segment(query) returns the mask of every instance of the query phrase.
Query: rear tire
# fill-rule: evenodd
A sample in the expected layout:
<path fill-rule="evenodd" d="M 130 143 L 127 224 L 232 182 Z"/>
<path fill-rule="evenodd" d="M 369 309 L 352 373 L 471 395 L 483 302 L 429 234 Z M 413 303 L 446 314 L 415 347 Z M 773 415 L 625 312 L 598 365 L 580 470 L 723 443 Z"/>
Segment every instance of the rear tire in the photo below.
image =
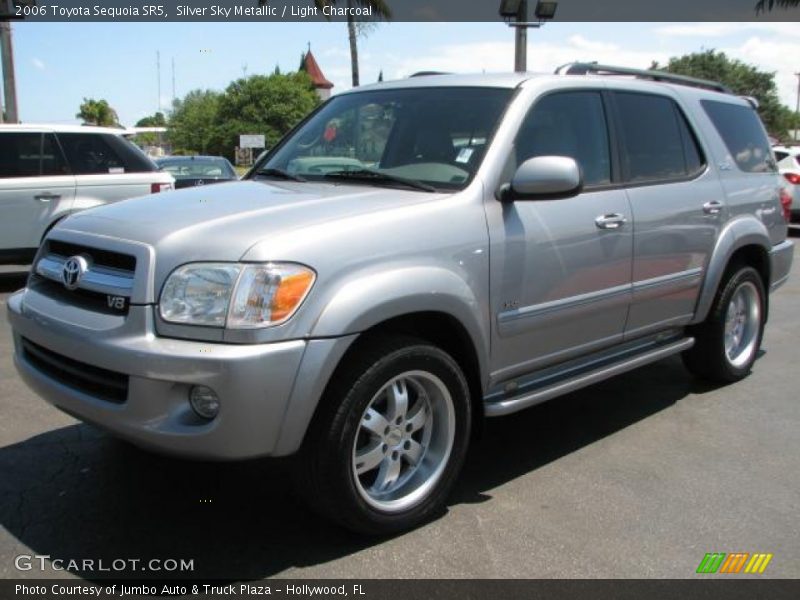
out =
<path fill-rule="evenodd" d="M 303 498 L 314 510 L 356 532 L 371 534 L 387 534 L 409 529 L 427 520 L 443 508 L 448 494 L 461 468 L 468 446 L 471 418 L 469 386 L 459 366 L 447 353 L 425 341 L 403 336 L 394 336 L 384 339 L 367 340 L 351 355 L 334 376 L 310 428 L 294 469 L 295 481 Z"/>
<path fill-rule="evenodd" d="M 690 332 L 695 338 L 695 345 L 682 354 L 683 362 L 690 372 L 703 379 L 718 383 L 730 383 L 740 380 L 748 375 L 757 357 L 764 331 L 766 296 L 763 283 L 758 271 L 749 266 L 733 265 L 728 270 L 705 322 L 692 328 Z"/>

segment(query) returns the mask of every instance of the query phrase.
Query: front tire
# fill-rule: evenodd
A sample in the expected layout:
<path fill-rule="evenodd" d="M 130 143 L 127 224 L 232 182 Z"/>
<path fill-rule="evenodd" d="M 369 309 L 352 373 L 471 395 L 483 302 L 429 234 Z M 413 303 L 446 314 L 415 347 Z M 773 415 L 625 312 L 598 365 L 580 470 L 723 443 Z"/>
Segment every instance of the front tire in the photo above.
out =
<path fill-rule="evenodd" d="M 747 266 L 736 266 L 730 269 L 717 294 L 706 321 L 691 330 L 697 342 L 691 349 L 683 353 L 684 364 L 692 373 L 701 378 L 718 383 L 730 383 L 740 380 L 748 375 L 757 357 L 764 332 L 766 296 L 761 276 L 754 268 Z"/>
<path fill-rule="evenodd" d="M 411 528 L 428 519 L 441 509 L 462 465 L 468 444 L 471 418 L 469 386 L 459 366 L 448 354 L 424 341 L 403 336 L 393 336 L 384 340 L 369 340 L 361 344 L 336 373 L 307 435 L 296 472 L 301 493 L 312 508 L 354 531 L 371 534 L 387 534 Z"/>

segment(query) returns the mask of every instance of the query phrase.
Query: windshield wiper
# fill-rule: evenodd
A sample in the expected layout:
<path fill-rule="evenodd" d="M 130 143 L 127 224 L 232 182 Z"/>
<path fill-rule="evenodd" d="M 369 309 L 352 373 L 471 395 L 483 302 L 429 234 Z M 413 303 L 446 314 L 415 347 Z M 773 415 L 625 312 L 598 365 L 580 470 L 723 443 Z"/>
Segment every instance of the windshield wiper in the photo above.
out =
<path fill-rule="evenodd" d="M 256 172 L 256 175 L 266 176 L 271 177 L 275 177 L 288 180 L 301 182 L 305 182 L 308 180 L 301 177 L 290 173 L 284 170 L 276 168 L 263 168 Z"/>
<path fill-rule="evenodd" d="M 420 190 L 428 192 L 437 192 L 436 188 L 425 183 L 415 180 L 392 175 L 377 171 L 366 169 L 358 169 L 354 170 L 343 170 L 326 173 L 324 177 L 334 179 L 351 180 L 368 181 L 378 183 L 394 183 Z"/>

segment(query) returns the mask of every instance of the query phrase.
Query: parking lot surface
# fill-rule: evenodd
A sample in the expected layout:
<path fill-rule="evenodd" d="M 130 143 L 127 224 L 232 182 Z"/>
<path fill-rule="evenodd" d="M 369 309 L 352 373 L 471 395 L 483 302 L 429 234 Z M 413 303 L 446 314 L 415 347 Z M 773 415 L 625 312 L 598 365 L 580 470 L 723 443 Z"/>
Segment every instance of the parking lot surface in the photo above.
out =
<path fill-rule="evenodd" d="M 307 511 L 292 496 L 283 464 L 265 460 L 234 464 L 189 462 L 157 456 L 131 447 L 48 406 L 24 386 L 13 369 L 9 326 L 2 315 L 0 330 L 0 578 L 81 576 L 92 579 L 109 573 L 16 570 L 17 555 L 48 555 L 53 559 L 193 559 L 192 578 L 249 580 L 267 577 L 440 578 L 692 577 L 706 552 L 766 552 L 775 555 L 762 577 L 800 577 L 800 381 L 797 362 L 800 339 L 800 279 L 797 265 L 788 284 L 774 294 L 762 354 L 749 378 L 729 387 L 710 387 L 692 379 L 675 357 L 509 417 L 489 420 L 481 438 L 472 445 L 468 461 L 444 515 L 424 527 L 390 539 L 361 538 L 343 531 Z M 22 275 L 0 274 L 0 309 L 4 313 L 8 294 L 25 283 Z"/>

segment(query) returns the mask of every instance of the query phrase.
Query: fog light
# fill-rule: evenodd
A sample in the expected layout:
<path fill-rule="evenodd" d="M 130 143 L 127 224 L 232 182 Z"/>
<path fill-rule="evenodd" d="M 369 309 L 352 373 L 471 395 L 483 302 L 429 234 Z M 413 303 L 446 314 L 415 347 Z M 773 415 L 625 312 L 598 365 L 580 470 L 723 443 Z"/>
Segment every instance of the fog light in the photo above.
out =
<path fill-rule="evenodd" d="M 189 400 L 193 410 L 200 416 L 206 419 L 212 419 L 216 417 L 218 413 L 220 405 L 219 398 L 213 390 L 205 386 L 194 386 L 190 389 Z"/>

